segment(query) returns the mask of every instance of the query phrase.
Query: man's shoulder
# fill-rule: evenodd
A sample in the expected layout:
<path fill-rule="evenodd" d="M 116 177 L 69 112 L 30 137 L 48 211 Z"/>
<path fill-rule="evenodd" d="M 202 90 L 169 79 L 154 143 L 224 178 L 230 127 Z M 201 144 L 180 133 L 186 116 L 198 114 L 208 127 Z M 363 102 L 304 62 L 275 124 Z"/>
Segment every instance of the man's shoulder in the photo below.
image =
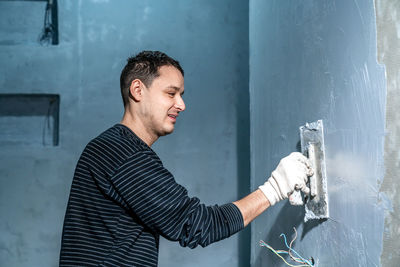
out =
<path fill-rule="evenodd" d="M 101 149 L 102 151 L 114 154 L 115 153 L 122 155 L 128 156 L 137 152 L 142 151 L 147 149 L 142 143 L 127 127 L 120 124 L 116 124 L 103 132 L 99 135 L 90 141 L 87 146 L 88 149 L 93 148 Z"/>
<path fill-rule="evenodd" d="M 153 151 L 131 131 L 125 126 L 117 124 L 103 132 L 89 142 L 83 151 L 79 160 L 78 165 L 83 165 L 99 173 L 111 175 L 121 166 L 129 160 L 135 158 L 143 153 L 144 154 L 152 153 Z"/>

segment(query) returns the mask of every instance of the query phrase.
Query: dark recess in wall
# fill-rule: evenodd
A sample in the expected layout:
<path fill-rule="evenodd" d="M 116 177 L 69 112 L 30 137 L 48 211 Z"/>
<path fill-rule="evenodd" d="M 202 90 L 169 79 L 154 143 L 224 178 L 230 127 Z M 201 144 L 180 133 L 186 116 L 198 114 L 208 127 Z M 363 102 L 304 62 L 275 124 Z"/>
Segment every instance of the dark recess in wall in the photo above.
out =
<path fill-rule="evenodd" d="M 59 109 L 60 99 L 59 95 L 53 94 L 0 94 L 0 136 L 1 144 L 18 145 L 27 145 L 34 144 L 46 146 L 47 145 L 57 146 L 59 142 Z"/>

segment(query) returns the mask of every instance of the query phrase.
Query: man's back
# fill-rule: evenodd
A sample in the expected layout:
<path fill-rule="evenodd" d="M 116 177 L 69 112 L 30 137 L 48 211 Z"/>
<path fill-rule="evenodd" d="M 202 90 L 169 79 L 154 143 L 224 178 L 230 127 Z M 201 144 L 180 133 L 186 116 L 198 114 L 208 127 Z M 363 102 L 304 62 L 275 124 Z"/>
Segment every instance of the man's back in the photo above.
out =
<path fill-rule="evenodd" d="M 129 214 L 129 210 L 124 207 L 123 201 L 114 199 L 110 196 L 112 188 L 110 178 L 120 167 L 121 163 L 137 151 L 146 150 L 146 146 L 127 129 L 121 125 L 116 125 L 91 141 L 82 153 L 76 168 L 64 224 L 62 247 L 60 258 L 60 266 L 95 265 L 107 264 L 107 263 L 132 266 L 134 262 L 139 263 L 138 259 L 133 259 L 141 254 L 135 250 L 142 250 L 135 241 L 142 239 L 149 243 L 150 255 L 141 260 L 146 262 L 150 261 L 148 265 L 155 265 L 157 259 L 153 257 L 156 251 L 152 251 L 155 243 L 157 243 L 158 236 L 146 230 L 140 223 L 133 219 L 133 214 Z"/>

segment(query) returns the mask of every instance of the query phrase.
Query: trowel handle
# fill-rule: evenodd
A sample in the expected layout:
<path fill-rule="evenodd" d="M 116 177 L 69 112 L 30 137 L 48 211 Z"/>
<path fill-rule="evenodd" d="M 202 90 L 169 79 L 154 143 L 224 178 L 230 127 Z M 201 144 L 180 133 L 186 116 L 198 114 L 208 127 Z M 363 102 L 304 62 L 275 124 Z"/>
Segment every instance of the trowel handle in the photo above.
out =
<path fill-rule="evenodd" d="M 315 143 L 309 143 L 308 148 L 308 157 L 314 170 L 314 174 L 311 176 L 309 178 L 310 193 L 312 197 L 316 196 L 318 194 L 317 187 L 318 171 L 316 150 L 317 148 Z"/>
<path fill-rule="evenodd" d="M 304 205 L 304 202 L 301 195 L 301 191 L 299 190 L 295 190 L 289 197 L 289 201 L 291 205 L 297 205 L 295 206 Z M 316 144 L 314 143 L 309 143 L 307 147 L 307 151 L 308 157 L 311 162 L 313 168 L 315 169 L 316 167 L 316 161 L 315 148 Z M 309 183 L 311 196 L 315 196 L 317 193 L 317 187 L 315 179 L 317 174 L 315 173 L 310 177 L 309 178 Z"/>

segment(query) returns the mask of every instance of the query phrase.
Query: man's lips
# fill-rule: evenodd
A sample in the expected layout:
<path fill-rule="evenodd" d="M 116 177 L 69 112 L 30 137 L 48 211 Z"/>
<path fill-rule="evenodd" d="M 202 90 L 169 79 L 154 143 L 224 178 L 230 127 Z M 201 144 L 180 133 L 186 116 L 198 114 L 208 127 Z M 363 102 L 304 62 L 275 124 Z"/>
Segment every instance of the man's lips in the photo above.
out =
<path fill-rule="evenodd" d="M 178 114 L 168 114 L 168 117 L 174 122 L 175 122 L 178 116 Z"/>

